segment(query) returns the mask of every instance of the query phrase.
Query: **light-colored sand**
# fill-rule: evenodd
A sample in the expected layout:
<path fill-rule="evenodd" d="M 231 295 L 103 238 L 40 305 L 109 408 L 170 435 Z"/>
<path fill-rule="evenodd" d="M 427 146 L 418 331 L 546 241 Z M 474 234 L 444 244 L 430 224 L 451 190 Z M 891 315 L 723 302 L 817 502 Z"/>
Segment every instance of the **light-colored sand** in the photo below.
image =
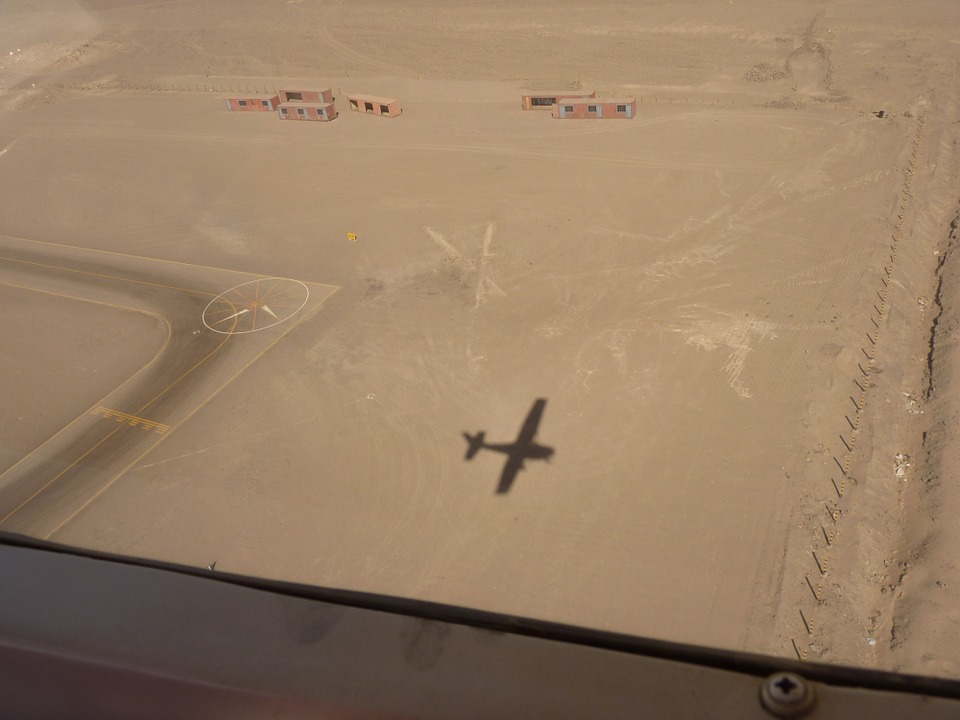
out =
<path fill-rule="evenodd" d="M 921 580 L 898 584 L 899 564 L 913 546 L 916 519 L 940 512 L 911 501 L 912 483 L 933 477 L 941 450 L 920 450 L 934 412 L 912 413 L 923 406 L 937 262 L 957 207 L 956 6 L 951 2 L 780 4 L 723 1 L 702 3 L 548 3 L 478 9 L 454 3 L 220 3 L 84 4 L 99 31 L 66 60 L 7 93 L 17 99 L 0 118 L 1 233 L 338 285 L 340 291 L 53 539 L 238 572 L 415 597 L 683 641 L 944 674 L 960 675 L 960 659 Z M 391 121 L 345 113 L 331 124 L 281 123 L 272 115 L 226 113 L 218 92 L 180 92 L 179 87 L 269 86 L 304 76 L 342 93 L 367 92 L 401 97 L 405 115 Z M 549 399 L 538 439 L 557 450 L 552 464 L 531 463 L 507 496 L 493 495 L 503 458 L 486 452 L 466 464 L 461 431 L 485 430 L 490 440 L 511 440 L 536 396 Z M 523 87 L 575 87 L 578 82 L 607 94 L 642 96 L 637 119 L 629 122 L 562 122 L 518 109 Z M 956 534 L 946 529 L 928 540 L 924 572 L 932 579 L 954 553 Z M 912 457 L 907 484 L 893 475 L 896 452 Z M 148 92 L 110 89 L 145 82 L 168 90 Z M 940 482 L 943 509 L 956 492 Z"/>

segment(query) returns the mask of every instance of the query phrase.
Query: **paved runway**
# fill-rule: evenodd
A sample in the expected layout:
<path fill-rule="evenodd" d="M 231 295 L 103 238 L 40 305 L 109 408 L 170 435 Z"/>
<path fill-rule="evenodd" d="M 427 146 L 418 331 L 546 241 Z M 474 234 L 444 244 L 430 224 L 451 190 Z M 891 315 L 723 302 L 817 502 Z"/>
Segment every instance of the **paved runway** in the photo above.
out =
<path fill-rule="evenodd" d="M 91 250 L 0 236 L 0 284 L 22 289 L 28 303 L 30 293 L 39 292 L 153 315 L 168 328 L 165 343 L 155 357 L 130 378 L 118 378 L 117 388 L 0 476 L 0 529 L 47 538 L 97 498 L 104 490 L 287 333 L 313 313 L 335 291 L 335 287 Z"/>

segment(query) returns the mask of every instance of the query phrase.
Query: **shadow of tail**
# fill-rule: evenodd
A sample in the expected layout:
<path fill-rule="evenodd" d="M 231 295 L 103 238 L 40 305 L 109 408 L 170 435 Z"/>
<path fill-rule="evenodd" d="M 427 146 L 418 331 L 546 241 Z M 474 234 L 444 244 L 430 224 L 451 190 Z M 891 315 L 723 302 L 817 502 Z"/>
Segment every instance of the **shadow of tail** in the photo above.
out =
<path fill-rule="evenodd" d="M 468 443 L 468 447 L 465 458 L 467 460 L 472 459 L 482 447 L 485 439 L 485 433 L 482 431 L 473 436 L 465 432 L 462 434 Z"/>

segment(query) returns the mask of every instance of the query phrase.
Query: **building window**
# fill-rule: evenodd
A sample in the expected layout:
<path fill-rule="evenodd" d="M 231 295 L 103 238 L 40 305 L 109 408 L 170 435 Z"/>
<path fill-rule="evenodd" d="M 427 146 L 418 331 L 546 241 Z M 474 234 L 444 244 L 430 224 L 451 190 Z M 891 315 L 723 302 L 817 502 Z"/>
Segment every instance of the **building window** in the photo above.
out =
<path fill-rule="evenodd" d="M 589 105 L 588 107 L 588 111 L 592 113 L 596 113 L 597 111 L 597 106 L 595 105 Z"/>
<path fill-rule="evenodd" d="M 628 110 L 626 105 L 617 105 L 617 112 L 624 113 Z"/>
<path fill-rule="evenodd" d="M 564 111 L 568 113 L 572 113 L 574 110 L 574 106 L 570 105 L 566 105 L 565 107 L 564 105 Z"/>
<path fill-rule="evenodd" d="M 380 110 L 381 114 L 389 114 L 389 107 L 386 105 L 380 105 Z"/>
<path fill-rule="evenodd" d="M 350 100 L 350 105 L 352 109 L 359 109 L 357 100 Z"/>
<path fill-rule="evenodd" d="M 538 107 L 546 106 L 550 106 L 556 103 L 556 98 L 552 97 L 531 97 L 531 106 Z"/>
<path fill-rule="evenodd" d="M 317 108 L 316 111 L 317 116 L 322 118 L 326 116 L 325 115 L 324 112 L 322 108 Z"/>
<path fill-rule="evenodd" d="M 238 102 L 239 106 L 243 107 L 247 106 L 247 101 L 245 100 L 239 100 Z"/>
<path fill-rule="evenodd" d="M 303 117 L 307 114 L 306 113 L 305 109 L 301 108 L 298 108 L 297 111 L 299 116 Z"/>
<path fill-rule="evenodd" d="M 269 104 L 267 100 L 262 100 L 260 101 L 262 105 L 262 106 L 267 107 Z"/>
<path fill-rule="evenodd" d="M 287 110 L 286 108 L 282 108 L 281 107 L 280 112 L 282 116 L 286 116 L 287 114 Z"/>
<path fill-rule="evenodd" d="M 368 102 L 363 103 L 367 112 L 373 112 L 374 108 L 372 103 Z"/>

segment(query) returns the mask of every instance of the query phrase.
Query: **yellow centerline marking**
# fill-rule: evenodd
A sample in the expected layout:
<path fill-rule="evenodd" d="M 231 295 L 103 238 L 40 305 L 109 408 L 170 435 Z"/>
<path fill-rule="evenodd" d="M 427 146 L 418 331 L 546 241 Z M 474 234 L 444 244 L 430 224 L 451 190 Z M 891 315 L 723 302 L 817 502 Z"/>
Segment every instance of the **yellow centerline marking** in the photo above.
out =
<path fill-rule="evenodd" d="M 117 251 L 73 246 L 47 241 L 26 238 L 4 234 L 0 234 L 0 238 L 7 238 L 23 242 L 39 244 L 75 252 L 81 252 L 100 253 L 142 261 L 147 261 L 161 263 L 166 263 L 203 270 L 250 276 L 256 278 L 262 278 L 263 275 L 240 270 L 232 270 L 209 266 L 204 266 L 181 261 L 154 258 L 147 256 L 139 256 Z M 324 285 L 324 283 L 314 283 L 316 285 Z M 327 285 L 327 287 L 336 287 Z"/>
<path fill-rule="evenodd" d="M 295 291 L 290 291 L 285 294 L 277 295 L 265 295 L 262 299 L 265 303 L 269 298 L 272 303 L 276 304 L 278 301 L 291 299 L 295 299 L 301 296 L 303 294 Z"/>
<path fill-rule="evenodd" d="M 146 285 L 179 291 L 206 297 L 217 297 L 213 293 L 200 291 L 143 280 L 130 279 L 125 277 L 70 268 L 4 256 L 0 256 L 0 260 L 6 260 L 10 262 L 24 264 L 78 274 L 131 283 Z"/>

